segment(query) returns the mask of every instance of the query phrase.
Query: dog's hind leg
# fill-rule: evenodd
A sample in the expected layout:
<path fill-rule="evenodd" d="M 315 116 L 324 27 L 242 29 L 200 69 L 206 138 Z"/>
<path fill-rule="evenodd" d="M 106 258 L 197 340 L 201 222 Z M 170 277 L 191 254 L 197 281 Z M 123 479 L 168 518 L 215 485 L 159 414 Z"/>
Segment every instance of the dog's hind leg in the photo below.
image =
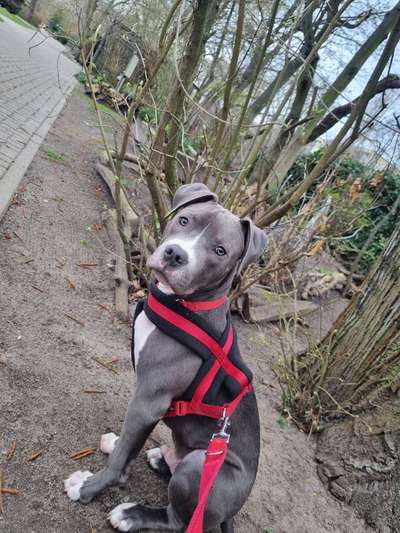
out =
<path fill-rule="evenodd" d="M 147 460 L 151 468 L 162 476 L 168 480 L 170 479 L 180 461 L 176 454 L 175 449 L 162 445 L 161 447 L 153 448 L 146 452 Z"/>
<path fill-rule="evenodd" d="M 234 533 L 234 531 L 233 518 L 230 519 L 226 521 L 221 524 L 221 533 Z"/>
<path fill-rule="evenodd" d="M 117 530 L 123 532 L 131 532 L 146 529 L 174 531 L 182 531 L 183 525 L 176 516 L 171 506 L 160 508 L 151 508 L 140 504 L 128 503 L 123 503 L 114 508 L 110 513 L 108 518 L 112 526 Z"/>
<path fill-rule="evenodd" d="M 161 448 L 157 447 L 151 449 L 146 452 L 147 461 L 150 467 L 161 476 L 168 481 L 171 477 L 172 473 L 170 468 L 162 452 Z"/>

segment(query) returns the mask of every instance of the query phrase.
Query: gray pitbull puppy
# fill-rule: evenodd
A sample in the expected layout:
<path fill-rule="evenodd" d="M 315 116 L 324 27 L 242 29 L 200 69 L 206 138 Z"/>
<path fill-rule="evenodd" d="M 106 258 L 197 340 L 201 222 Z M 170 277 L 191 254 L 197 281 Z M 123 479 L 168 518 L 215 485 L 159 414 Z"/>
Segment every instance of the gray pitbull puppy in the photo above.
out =
<path fill-rule="evenodd" d="M 159 283 L 159 289 L 193 301 L 212 300 L 228 294 L 234 279 L 245 267 L 259 258 L 266 244 L 266 235 L 248 219 L 242 220 L 217 204 L 215 195 L 201 183 L 181 186 L 174 197 L 172 213 L 174 217 L 168 223 L 161 243 L 147 262 Z M 151 432 L 167 411 L 174 399 L 181 397 L 191 383 L 202 363 L 200 357 L 172 338 L 160 331 L 142 311 L 135 322 L 135 355 L 137 374 L 137 385 L 134 396 L 129 405 L 120 437 L 110 433 L 102 436 L 101 449 L 110 455 L 106 467 L 93 475 L 89 472 L 75 472 L 65 482 L 65 489 L 71 499 L 88 503 L 105 488 L 125 482 L 129 463 L 137 457 Z M 169 503 L 167 507 L 157 509 L 134 503 L 124 503 L 113 509 L 109 515 L 109 520 L 115 529 L 126 532 L 147 529 L 183 531 L 189 522 L 198 502 L 199 483 L 206 450 L 211 437 L 216 430 L 216 420 L 201 416 L 189 415 L 181 417 L 170 417 L 163 420 L 172 431 L 174 449 L 158 448 L 147 452 L 149 463 L 154 469 L 168 474 L 170 478 L 168 489 Z M 251 391 L 242 400 L 231 418 L 231 435 L 228 454 L 216 480 L 208 501 L 204 518 L 204 532 L 219 526 L 226 533 L 233 533 L 233 519 L 247 499 L 255 480 L 259 457 L 259 419 L 255 395 Z M 228 303 L 216 309 L 202 312 L 202 316 L 221 334 L 225 330 L 228 307 Z"/>

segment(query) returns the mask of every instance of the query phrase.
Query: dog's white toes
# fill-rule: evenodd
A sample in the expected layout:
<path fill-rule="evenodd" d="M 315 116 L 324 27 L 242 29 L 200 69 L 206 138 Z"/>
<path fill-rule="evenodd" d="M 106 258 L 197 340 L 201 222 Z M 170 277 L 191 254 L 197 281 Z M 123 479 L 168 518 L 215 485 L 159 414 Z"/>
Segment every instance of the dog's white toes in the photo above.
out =
<path fill-rule="evenodd" d="M 157 447 L 149 450 L 146 453 L 147 460 L 149 464 L 153 469 L 158 470 L 158 462 L 163 456 L 161 449 L 161 448 Z"/>
<path fill-rule="evenodd" d="M 100 443 L 100 449 L 103 453 L 107 454 L 111 454 L 115 448 L 116 442 L 119 438 L 115 433 L 111 432 L 111 433 L 104 434 L 101 436 Z"/>
<path fill-rule="evenodd" d="M 69 498 L 74 501 L 78 501 L 80 497 L 80 490 L 86 480 L 93 475 L 90 471 L 76 471 L 67 478 L 64 482 L 64 488 Z"/>
<path fill-rule="evenodd" d="M 122 503 L 114 508 L 108 515 L 108 519 L 113 527 L 118 530 L 122 532 L 128 532 L 132 525 L 131 521 L 128 519 L 124 519 L 123 511 L 130 508 L 134 507 L 137 503 Z"/>

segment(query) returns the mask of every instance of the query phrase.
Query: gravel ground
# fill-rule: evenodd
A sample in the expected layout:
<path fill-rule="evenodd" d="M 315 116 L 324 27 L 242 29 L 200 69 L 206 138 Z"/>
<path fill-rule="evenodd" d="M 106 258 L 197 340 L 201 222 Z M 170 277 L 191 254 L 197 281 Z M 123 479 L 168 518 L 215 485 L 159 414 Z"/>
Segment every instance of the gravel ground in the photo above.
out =
<path fill-rule="evenodd" d="M 13 204 L 0 225 L 0 458 L 4 471 L 4 486 L 18 489 L 20 494 L 3 494 L 4 513 L 0 517 L 0 531 L 10 533 L 97 533 L 111 531 L 105 515 L 121 501 L 147 502 L 156 505 L 166 503 L 166 484 L 149 470 L 142 453 L 134 465 L 126 487 L 110 489 L 87 507 L 69 502 L 63 490 L 63 479 L 77 469 L 98 470 L 105 460 L 100 451 L 76 463 L 68 456 L 85 447 L 98 447 L 100 434 L 110 431 L 118 432 L 134 385 L 129 353 L 130 327 L 113 317 L 113 280 L 109 267 L 111 244 L 101 222 L 102 208 L 111 202 L 107 191 L 93 170 L 95 155 L 101 148 L 98 131 L 94 126 L 94 114 L 78 88 L 51 130 L 28 170 Z M 279 388 L 271 368 L 274 352 L 278 345 L 274 328 L 261 328 L 238 323 L 238 331 L 243 353 L 254 370 L 262 423 L 262 456 L 257 482 L 249 501 L 236 520 L 236 533 L 341 533 L 363 533 L 370 530 L 351 511 L 326 492 L 316 473 L 314 458 L 314 443 L 292 426 L 282 427 L 278 424 Z M 115 373 L 100 365 L 95 358 L 105 361 L 114 360 Z M 166 439 L 166 430 L 159 426 L 153 436 L 158 441 Z M 15 440 L 16 448 L 13 457 L 7 461 L 7 453 Z M 34 460 L 28 460 L 40 450 L 42 454 Z"/>

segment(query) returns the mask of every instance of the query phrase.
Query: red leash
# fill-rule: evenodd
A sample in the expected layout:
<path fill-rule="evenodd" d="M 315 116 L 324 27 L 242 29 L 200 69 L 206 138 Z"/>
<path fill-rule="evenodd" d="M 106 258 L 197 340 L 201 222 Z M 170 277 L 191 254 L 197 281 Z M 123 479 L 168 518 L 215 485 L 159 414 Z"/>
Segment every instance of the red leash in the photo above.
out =
<path fill-rule="evenodd" d="M 205 508 L 216 478 L 225 460 L 228 449 L 229 435 L 227 431 L 229 424 L 229 417 L 222 418 L 222 427 L 219 432 L 215 433 L 210 441 L 207 449 L 200 480 L 198 503 L 185 533 L 203 533 L 203 525 Z"/>

